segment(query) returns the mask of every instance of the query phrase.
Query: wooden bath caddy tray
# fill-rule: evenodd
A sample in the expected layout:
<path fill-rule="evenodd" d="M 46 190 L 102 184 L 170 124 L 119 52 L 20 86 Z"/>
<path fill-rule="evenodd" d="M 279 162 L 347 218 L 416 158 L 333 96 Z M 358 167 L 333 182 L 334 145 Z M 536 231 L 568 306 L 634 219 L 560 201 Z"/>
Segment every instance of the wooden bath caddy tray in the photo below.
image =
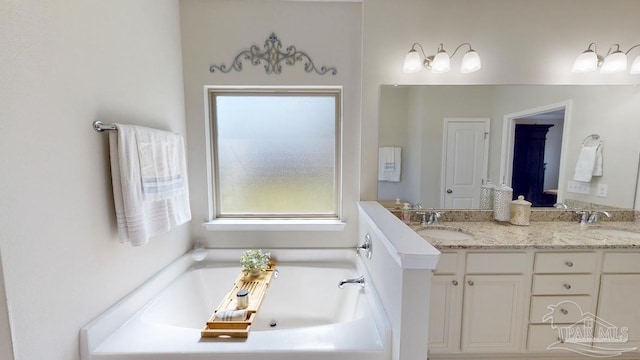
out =
<path fill-rule="evenodd" d="M 201 332 L 201 337 L 247 338 L 253 322 L 262 302 L 267 289 L 273 276 L 275 268 L 275 263 L 272 259 L 268 269 L 257 276 L 244 275 L 241 272 L 235 281 L 232 289 L 227 293 L 210 318 Z M 245 320 L 237 321 L 224 321 L 216 318 L 216 314 L 220 311 L 237 310 L 236 293 L 242 289 L 248 290 L 249 303 L 246 309 L 247 317 Z"/>

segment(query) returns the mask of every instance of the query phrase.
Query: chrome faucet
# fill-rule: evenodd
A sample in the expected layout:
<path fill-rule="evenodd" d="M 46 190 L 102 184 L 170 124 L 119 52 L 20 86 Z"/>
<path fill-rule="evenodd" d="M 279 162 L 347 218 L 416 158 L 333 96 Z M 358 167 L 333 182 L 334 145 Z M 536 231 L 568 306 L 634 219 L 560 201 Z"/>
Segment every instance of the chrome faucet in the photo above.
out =
<path fill-rule="evenodd" d="M 582 225 L 587 225 L 588 217 L 589 216 L 587 211 L 583 210 L 579 210 L 581 211 L 576 211 L 576 214 L 581 215 L 581 218 L 579 224 Z"/>
<path fill-rule="evenodd" d="M 588 218 L 587 223 L 592 224 L 598 224 L 599 222 L 599 214 L 602 214 L 609 218 L 612 216 L 607 211 L 601 210 L 594 210 L 592 211 L 591 211 Z"/>
<path fill-rule="evenodd" d="M 420 212 L 418 212 L 416 213 L 422 216 L 421 225 L 421 226 L 425 226 L 428 225 L 428 222 L 426 218 L 426 212 L 422 211 Z"/>
<path fill-rule="evenodd" d="M 432 211 L 430 214 L 429 219 L 427 223 L 429 225 L 434 225 L 438 224 L 441 218 L 442 213 L 438 211 Z"/>
<path fill-rule="evenodd" d="M 436 211 L 434 209 L 430 209 L 428 221 L 427 218 L 427 213 L 425 212 L 419 212 L 419 214 L 423 216 L 422 217 L 421 226 L 433 225 L 438 224 L 442 214 L 442 212 Z"/>
<path fill-rule="evenodd" d="M 360 284 L 361 288 L 364 288 L 365 284 L 365 281 L 364 276 L 360 276 L 360 277 L 352 279 L 344 279 L 339 282 L 338 287 L 342 289 L 343 288 L 345 284 Z"/>
<path fill-rule="evenodd" d="M 372 255 L 372 238 L 371 236 L 368 232 L 365 236 L 365 242 L 361 244 L 356 247 L 356 255 L 360 257 L 360 251 L 365 251 L 367 259 L 371 259 Z"/>
<path fill-rule="evenodd" d="M 603 214 L 604 215 L 608 218 L 612 217 L 611 216 L 609 212 L 601 210 L 595 210 L 589 211 L 583 210 L 581 211 L 577 211 L 576 214 L 581 215 L 580 224 L 581 225 L 594 224 L 598 224 L 599 222 L 599 214 Z"/>

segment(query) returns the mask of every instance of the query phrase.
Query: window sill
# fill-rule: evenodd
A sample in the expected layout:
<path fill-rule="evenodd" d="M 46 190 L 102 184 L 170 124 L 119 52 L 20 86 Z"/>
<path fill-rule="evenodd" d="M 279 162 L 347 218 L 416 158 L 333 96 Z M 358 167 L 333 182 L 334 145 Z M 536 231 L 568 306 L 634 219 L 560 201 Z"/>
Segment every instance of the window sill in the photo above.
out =
<path fill-rule="evenodd" d="M 203 224 L 207 231 L 343 231 L 346 223 L 336 219 L 245 219 L 215 219 Z"/>

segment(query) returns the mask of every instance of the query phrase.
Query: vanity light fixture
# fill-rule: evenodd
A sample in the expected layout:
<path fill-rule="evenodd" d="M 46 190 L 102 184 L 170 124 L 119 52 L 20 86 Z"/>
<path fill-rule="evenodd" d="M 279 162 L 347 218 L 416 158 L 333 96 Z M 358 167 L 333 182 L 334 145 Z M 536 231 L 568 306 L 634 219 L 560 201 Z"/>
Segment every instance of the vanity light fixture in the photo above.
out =
<path fill-rule="evenodd" d="M 631 50 L 640 46 L 640 44 L 635 45 L 625 52 L 622 51 L 619 44 L 615 44 L 610 47 L 606 55 L 602 56 L 597 53 L 596 43 L 590 43 L 588 47 L 583 53 L 578 56 L 573 65 L 572 72 L 577 73 L 591 72 L 599 68 L 601 73 L 606 74 L 627 71 L 627 56 Z M 630 70 L 630 74 L 640 74 L 640 56 L 637 56 L 633 62 Z"/>
<path fill-rule="evenodd" d="M 470 48 L 463 57 L 460 69 L 461 73 L 471 73 L 477 71 L 481 68 L 481 61 L 477 52 L 473 49 L 469 43 L 463 43 L 457 47 L 451 56 L 445 51 L 442 42 L 439 46 L 436 55 L 427 56 L 424 51 L 423 47 L 418 43 L 414 43 L 411 49 L 405 57 L 403 65 L 403 73 L 415 73 L 420 71 L 423 67 L 429 70 L 433 73 L 444 73 L 450 71 L 450 58 L 454 56 L 460 48 L 466 45 Z M 424 58 L 423 61 L 415 46 L 419 47 Z"/>

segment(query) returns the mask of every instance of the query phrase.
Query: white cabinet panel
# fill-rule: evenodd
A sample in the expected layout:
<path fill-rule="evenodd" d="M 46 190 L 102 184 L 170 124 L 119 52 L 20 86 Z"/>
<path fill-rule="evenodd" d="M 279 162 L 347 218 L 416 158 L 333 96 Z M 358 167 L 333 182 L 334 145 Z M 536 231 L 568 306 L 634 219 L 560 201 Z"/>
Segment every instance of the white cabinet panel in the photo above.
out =
<path fill-rule="evenodd" d="M 534 275 L 533 280 L 532 293 L 535 295 L 561 295 L 565 294 L 570 295 L 589 295 L 594 292 L 595 278 L 593 274 L 561 274 L 557 275 Z"/>
<path fill-rule="evenodd" d="M 543 318 L 551 313 L 554 323 L 561 323 L 565 324 L 579 322 L 582 318 L 582 313 L 587 312 L 594 313 L 593 304 L 593 298 L 590 296 L 532 296 L 531 301 L 529 323 L 543 323 Z"/>
<path fill-rule="evenodd" d="M 577 253 L 575 252 L 562 252 L 558 253 L 536 253 L 535 257 L 534 268 L 534 273 L 593 273 L 596 269 L 596 260 L 597 254 L 588 252 Z"/>
<path fill-rule="evenodd" d="M 524 282 L 524 275 L 467 275 L 465 278 L 462 329 L 462 351 L 471 353 L 514 352 L 520 351 L 522 343 L 522 333 L 523 309 L 525 303 Z"/>
<path fill-rule="evenodd" d="M 471 274 L 521 274 L 527 272 L 529 264 L 526 253 L 468 253 L 466 260 L 466 273 Z"/>
<path fill-rule="evenodd" d="M 602 273 L 640 273 L 640 254 L 636 252 L 628 252 L 626 253 L 605 253 L 604 255 L 603 268 Z"/>
<path fill-rule="evenodd" d="M 434 274 L 456 274 L 458 267 L 458 258 L 459 258 L 457 253 L 447 253 L 443 252 L 440 256 L 438 263 L 435 270 L 434 269 Z"/>
<path fill-rule="evenodd" d="M 601 277 L 601 283 L 597 316 L 595 337 L 601 336 L 608 337 L 615 334 L 622 335 L 622 327 L 628 327 L 628 342 L 623 345 L 634 346 L 640 346 L 640 274 L 603 274 Z"/>
<path fill-rule="evenodd" d="M 462 291 L 462 285 L 455 275 L 437 275 L 432 277 L 431 288 L 430 308 L 429 331 L 429 348 L 432 353 L 443 353 L 458 352 L 460 340 L 460 323 Z"/>

